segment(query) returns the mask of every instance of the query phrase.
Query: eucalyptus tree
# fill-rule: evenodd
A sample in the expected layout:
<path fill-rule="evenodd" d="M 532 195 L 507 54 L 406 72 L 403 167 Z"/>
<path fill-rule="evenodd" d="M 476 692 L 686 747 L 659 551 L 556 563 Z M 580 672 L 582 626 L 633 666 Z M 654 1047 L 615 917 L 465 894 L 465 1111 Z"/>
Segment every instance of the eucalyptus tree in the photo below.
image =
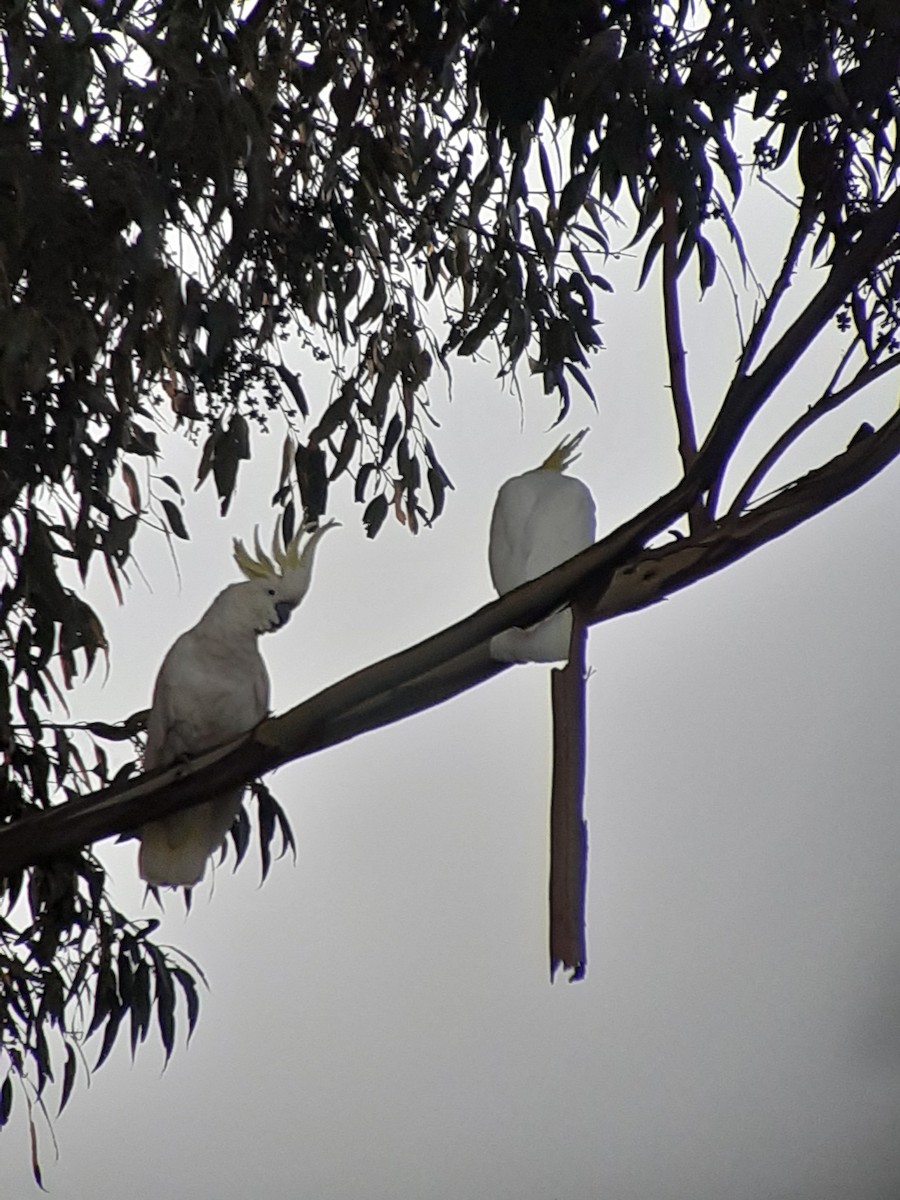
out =
<path fill-rule="evenodd" d="M 0 867 L 5 883 L 0 1014 L 7 1073 L 0 1092 L 0 1120 L 8 1115 L 17 1077 L 41 1097 L 56 1073 L 64 1103 L 76 1077 L 79 1041 L 98 1032 L 101 1062 L 126 1024 L 135 1049 L 155 1023 L 170 1054 L 177 1012 L 197 1020 L 197 968 L 154 940 L 154 925 L 116 911 L 91 843 L 192 801 L 212 785 L 256 779 L 275 765 L 432 705 L 495 672 L 484 643 L 502 627 L 536 619 L 568 599 L 588 625 L 640 607 L 727 565 L 860 487 L 900 455 L 900 415 L 867 422 L 816 469 L 763 494 L 788 450 L 822 419 L 898 368 L 900 12 L 893 0 L 830 0 L 817 6 L 780 0 L 387 0 L 9 0 L 0 11 L 0 554 L 0 735 L 3 741 Z M 415 531 L 439 518 L 451 490 L 429 404 L 430 388 L 459 358 L 492 351 L 502 374 L 534 373 L 564 418 L 578 392 L 592 399 L 591 358 L 600 348 L 600 319 L 616 303 L 604 263 L 627 245 L 635 254 L 635 281 L 660 292 L 680 479 L 654 502 L 581 556 L 394 659 L 371 666 L 183 771 L 137 779 L 142 718 L 73 728 L 56 719 L 66 694 L 110 647 L 81 585 L 95 560 L 124 599 L 133 538 L 140 525 L 183 539 L 182 480 L 160 452 L 159 430 L 176 429 L 196 450 L 196 480 L 215 489 L 224 514 L 257 435 L 277 418 L 288 430 L 276 496 L 285 535 L 325 513 L 330 489 L 349 489 L 371 537 L 391 518 Z M 686 300 L 715 290 L 740 314 L 735 370 L 701 429 L 687 374 L 681 311 Z M 788 229 L 778 268 L 747 297 L 732 280 L 752 271 L 751 234 L 736 206 L 749 186 L 782 190 Z M 830 381 L 798 414 L 787 399 L 800 364 L 833 353 Z M 728 471 L 763 409 L 779 432 L 743 479 Z M 263 784 L 256 783 L 264 864 L 287 819 Z M 331 394 L 313 400 L 302 382 L 311 360 L 329 364 Z M 249 844 L 246 818 L 234 830 L 239 856 Z M 816 265 L 813 286 L 792 290 L 793 280 Z M 652 540 L 675 525 L 683 536 L 661 546 Z"/>

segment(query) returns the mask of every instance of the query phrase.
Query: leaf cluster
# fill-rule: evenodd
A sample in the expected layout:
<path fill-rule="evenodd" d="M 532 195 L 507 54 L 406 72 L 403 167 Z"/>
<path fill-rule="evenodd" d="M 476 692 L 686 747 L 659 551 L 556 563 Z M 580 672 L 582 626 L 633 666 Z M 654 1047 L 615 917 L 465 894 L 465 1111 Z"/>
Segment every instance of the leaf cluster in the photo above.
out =
<path fill-rule="evenodd" d="M 155 1027 L 167 1061 L 174 1049 L 180 995 L 189 1040 L 199 1015 L 198 979 L 204 981 L 201 969 L 182 953 L 154 941 L 159 920 L 130 921 L 111 903 L 104 868 L 90 852 L 75 851 L 6 876 L 0 919 L 0 1041 L 3 1045 L 0 1128 L 9 1120 L 17 1083 L 28 1101 L 30 1115 L 36 1101 L 46 1112 L 45 1093 L 48 1083 L 60 1083 L 59 1113 L 69 1100 L 81 1063 L 84 1076 L 103 1065 L 123 1031 L 127 1031 L 132 1057 Z M 137 737 L 146 716 L 140 712 L 118 727 L 95 722 L 77 728 L 55 727 L 55 750 L 47 754 L 57 775 L 61 772 L 59 754 L 72 753 L 84 766 L 74 733 L 91 739 L 97 763 L 88 773 L 95 783 L 123 782 L 136 765 L 132 760 L 112 780 L 101 741 L 123 741 Z M 256 805 L 262 880 L 269 874 L 277 837 L 277 857 L 297 847 L 285 812 L 261 781 L 250 786 Z M 232 831 L 236 869 L 250 849 L 251 821 L 243 807 Z M 83 1044 L 94 1036 L 101 1041 L 95 1061 L 88 1063 Z M 39 1164 L 35 1156 L 35 1173 L 39 1180 Z M 190 907 L 190 890 L 184 898 Z"/>
<path fill-rule="evenodd" d="M 37 1183 L 41 1182 L 33 1113 L 35 1103 L 47 1114 L 46 1094 L 49 1083 L 59 1084 L 58 1113 L 69 1101 L 80 1068 L 85 1076 L 106 1061 L 122 1028 L 127 1028 L 132 1056 L 155 1026 L 168 1061 L 174 1047 L 179 992 L 190 1037 L 199 1015 L 198 967 L 179 952 L 153 942 L 158 920 L 131 922 L 115 909 L 106 895 L 104 870 L 89 854 L 60 859 L 10 880 L 0 924 L 0 1034 L 4 1050 L 4 1079 L 0 1089 L 0 1128 L 10 1119 L 18 1084 L 27 1099 L 32 1130 L 33 1167 Z M 84 1057 L 83 1042 L 96 1033 L 100 1038 L 99 1052 L 92 1066 Z"/>

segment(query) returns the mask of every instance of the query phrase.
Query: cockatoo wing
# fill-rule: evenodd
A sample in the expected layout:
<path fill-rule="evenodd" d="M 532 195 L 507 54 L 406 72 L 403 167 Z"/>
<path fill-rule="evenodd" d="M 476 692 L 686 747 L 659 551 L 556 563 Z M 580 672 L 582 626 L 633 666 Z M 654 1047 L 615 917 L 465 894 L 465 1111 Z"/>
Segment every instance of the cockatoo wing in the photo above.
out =
<path fill-rule="evenodd" d="M 489 565 L 494 586 L 502 594 L 546 573 L 591 545 L 595 539 L 596 511 L 592 494 L 583 482 L 552 470 L 537 469 L 509 480 L 500 487 L 492 518 L 489 545 Z M 553 662 L 567 659 L 572 623 L 571 614 L 567 609 L 530 628 L 506 630 L 491 640 L 491 654 L 497 661 L 518 662 Z"/>
<path fill-rule="evenodd" d="M 169 652 L 158 675 L 148 727 L 144 766 L 149 769 L 195 756 L 251 729 L 267 714 L 269 699 L 269 680 L 255 643 L 228 642 L 205 635 L 202 622 L 180 637 Z M 149 884 L 161 886 L 193 886 L 202 880 L 208 858 L 222 845 L 240 808 L 243 789 L 239 789 L 144 826 L 140 831 L 139 871 Z"/>
<path fill-rule="evenodd" d="M 593 497 L 583 481 L 540 468 L 509 480 L 500 487 L 492 518 L 489 545 L 489 564 L 494 585 L 501 594 L 543 574 L 589 546 L 595 539 L 596 513 Z"/>
<path fill-rule="evenodd" d="M 146 769 L 169 764 L 183 757 L 196 755 L 248 730 L 265 716 L 269 702 L 269 680 L 264 664 L 254 642 L 248 647 L 203 635 L 203 621 L 179 637 L 166 656 L 157 678 L 148 725 L 144 764 Z"/>

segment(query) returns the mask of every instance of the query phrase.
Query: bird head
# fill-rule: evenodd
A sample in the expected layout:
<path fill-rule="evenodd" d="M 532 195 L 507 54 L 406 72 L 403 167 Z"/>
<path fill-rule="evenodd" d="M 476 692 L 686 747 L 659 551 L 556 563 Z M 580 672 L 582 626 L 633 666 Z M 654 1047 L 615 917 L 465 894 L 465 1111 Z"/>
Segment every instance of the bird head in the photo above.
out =
<path fill-rule="evenodd" d="M 282 627 L 302 600 L 310 585 L 315 550 L 323 534 L 340 523 L 333 520 L 313 530 L 302 529 L 287 543 L 282 545 L 277 528 L 273 540 L 270 556 L 262 550 L 257 527 L 254 536 L 255 557 L 249 553 L 242 541 L 234 539 L 234 559 L 254 590 L 254 614 L 258 622 L 255 627 L 258 633 L 270 632 Z M 300 544 L 308 532 L 305 544 Z"/>
<path fill-rule="evenodd" d="M 544 461 L 538 469 L 554 471 L 562 473 L 579 457 L 577 449 L 581 442 L 588 432 L 588 428 L 582 430 L 568 438 L 564 438 Z"/>

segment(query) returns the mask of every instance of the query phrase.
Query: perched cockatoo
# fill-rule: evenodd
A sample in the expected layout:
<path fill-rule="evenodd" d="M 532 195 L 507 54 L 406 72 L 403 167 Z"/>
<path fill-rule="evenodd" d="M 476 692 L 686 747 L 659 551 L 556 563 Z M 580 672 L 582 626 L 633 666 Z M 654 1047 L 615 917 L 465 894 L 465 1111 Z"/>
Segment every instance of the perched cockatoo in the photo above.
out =
<path fill-rule="evenodd" d="M 564 473 L 577 456 L 575 452 L 586 431 L 581 432 L 561 442 L 539 467 L 506 481 L 499 490 L 492 517 L 489 542 L 489 566 L 494 585 L 501 595 L 546 573 L 588 547 L 595 540 L 596 512 L 593 498 L 585 483 Z M 532 627 L 507 629 L 491 639 L 490 652 L 494 660 L 506 662 L 567 662 L 573 619 L 568 606 Z"/>
<path fill-rule="evenodd" d="M 271 558 L 263 552 L 256 534 L 254 559 L 238 539 L 234 544 L 234 558 L 247 581 L 229 585 L 217 596 L 197 624 L 179 637 L 166 655 L 157 678 L 148 722 L 144 766 L 148 770 L 198 755 L 249 731 L 266 716 L 269 702 L 269 677 L 258 647 L 258 635 L 282 628 L 310 586 L 315 549 L 322 535 L 337 522 L 331 521 L 314 531 L 300 550 L 302 530 L 282 549 L 276 532 Z M 139 871 L 142 878 L 152 886 L 192 887 L 202 880 L 209 857 L 221 847 L 240 809 L 243 787 L 147 824 L 140 829 Z"/>
<path fill-rule="evenodd" d="M 566 669 L 551 672 L 551 702 L 553 718 L 553 767 L 550 823 L 549 946 L 551 979 L 559 965 L 572 971 L 571 979 L 583 978 L 586 965 L 585 908 L 587 829 L 583 813 L 585 773 L 585 630 L 581 628 L 573 639 L 573 613 L 568 605 L 532 627 L 508 629 L 491 638 L 490 653 L 496 661 L 510 662 L 567 663 Z M 501 595 L 542 575 L 586 549 L 595 541 L 596 512 L 593 497 L 584 482 L 564 475 L 586 430 L 560 443 L 540 467 L 508 480 L 500 489 L 493 512 L 489 544 L 489 564 L 493 582 Z"/>

